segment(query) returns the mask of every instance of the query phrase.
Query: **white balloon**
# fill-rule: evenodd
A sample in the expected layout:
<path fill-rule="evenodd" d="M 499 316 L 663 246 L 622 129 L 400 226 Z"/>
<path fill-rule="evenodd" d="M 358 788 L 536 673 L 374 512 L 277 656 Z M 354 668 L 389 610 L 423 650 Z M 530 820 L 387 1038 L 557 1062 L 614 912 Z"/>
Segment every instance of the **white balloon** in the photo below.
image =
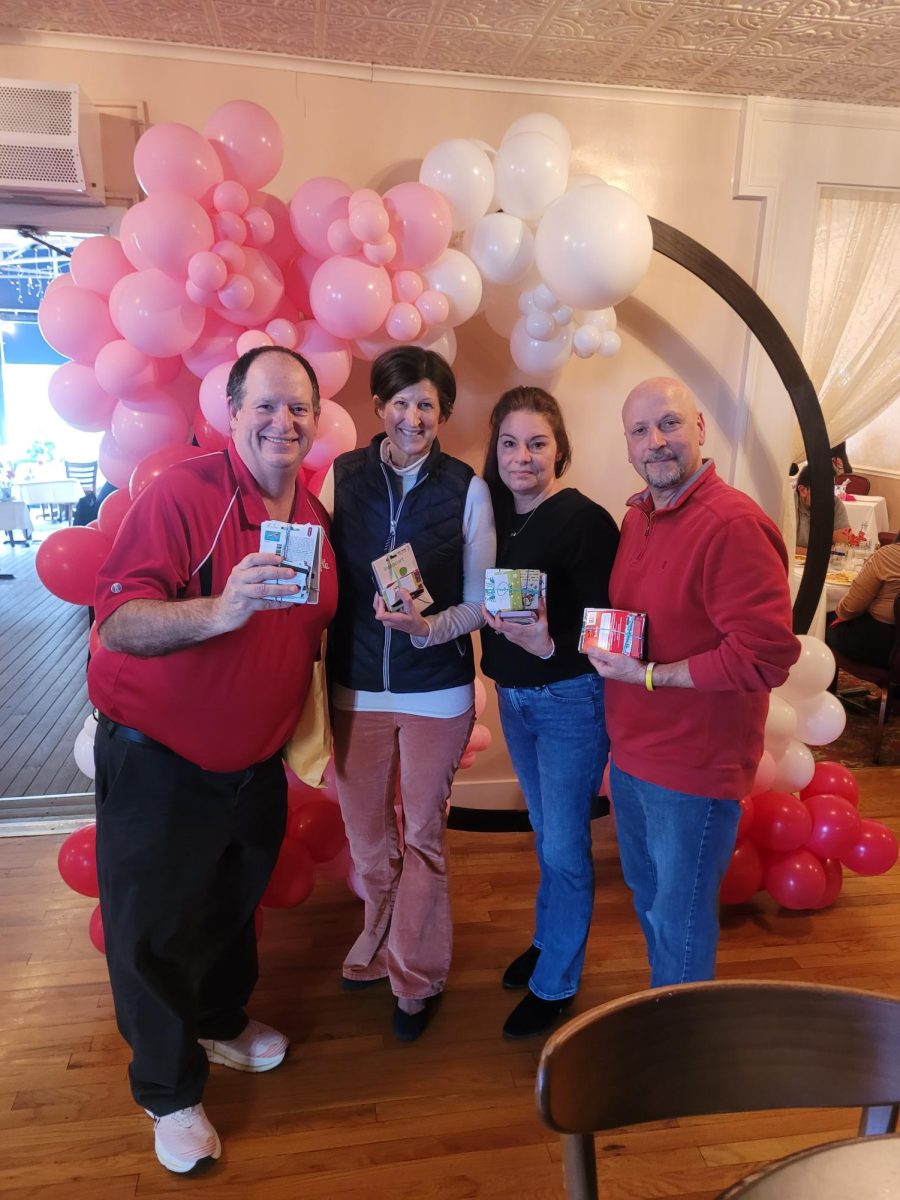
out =
<path fill-rule="evenodd" d="M 750 794 L 754 795 L 771 789 L 775 777 L 776 769 L 775 759 L 770 751 L 764 750 L 759 761 Z"/>
<path fill-rule="evenodd" d="M 769 697 L 769 706 L 764 729 L 764 745 L 773 752 L 777 758 L 789 741 L 797 736 L 798 720 L 797 712 L 787 700 L 773 692 Z"/>
<path fill-rule="evenodd" d="M 840 736 L 846 726 L 846 713 L 838 698 L 827 691 L 798 708 L 797 737 L 808 745 L 823 746 L 832 742 Z"/>
<path fill-rule="evenodd" d="M 95 775 L 94 750 L 94 738 L 83 728 L 76 737 L 73 749 L 74 760 L 79 770 L 91 780 Z"/>
<path fill-rule="evenodd" d="M 457 338 L 455 332 L 452 328 L 433 328 L 424 336 L 416 340 L 413 344 L 435 352 L 445 359 L 448 364 L 452 365 L 456 357 L 458 349 Z"/>
<path fill-rule="evenodd" d="M 530 229 L 518 216 L 498 212 L 489 214 L 479 219 L 466 233 L 463 240 L 463 248 L 478 268 L 486 281 L 493 283 L 512 283 L 522 278 L 532 264 L 534 249 L 534 237 Z"/>
<path fill-rule="evenodd" d="M 562 305 L 555 309 L 552 314 L 553 318 L 557 325 L 562 326 L 567 324 L 573 320 L 573 311 L 570 306 Z"/>
<path fill-rule="evenodd" d="M 781 755 L 776 759 L 775 772 L 772 789 L 793 792 L 799 791 L 811 781 L 815 768 L 815 763 L 811 752 L 805 744 L 797 740 L 791 740 Z"/>
<path fill-rule="evenodd" d="M 482 299 L 482 278 L 474 262 L 466 255 L 456 249 L 447 249 L 435 263 L 420 272 L 428 288 L 446 295 L 449 305 L 448 325 L 455 327 L 470 319 L 479 309 Z"/>
<path fill-rule="evenodd" d="M 534 300 L 534 289 L 530 289 L 522 292 L 519 296 L 518 301 L 518 308 L 521 315 L 528 316 L 536 307 Z"/>
<path fill-rule="evenodd" d="M 565 152 L 567 159 L 571 154 L 571 138 L 562 122 L 549 114 L 543 113 L 530 113 L 513 121 L 504 134 L 503 142 L 521 132 L 539 132 L 557 142 Z"/>
<path fill-rule="evenodd" d="M 808 635 L 800 635 L 798 639 L 801 646 L 800 656 L 796 663 L 791 667 L 787 681 L 779 690 L 789 701 L 794 698 L 808 700 L 826 690 L 832 682 L 835 671 L 835 661 L 831 649 L 821 639 Z"/>
<path fill-rule="evenodd" d="M 542 341 L 546 341 L 555 336 L 558 327 L 551 314 L 536 308 L 525 317 L 525 327 L 530 337 Z"/>
<path fill-rule="evenodd" d="M 564 194 L 567 182 L 569 153 L 557 142 L 542 132 L 524 131 L 505 137 L 494 160 L 495 182 L 495 196 L 503 212 L 531 221 L 539 219 L 550 205 Z"/>
<path fill-rule="evenodd" d="M 548 208 L 540 222 L 535 239 L 535 261 L 542 277 L 561 301 L 575 308 L 599 309 L 617 304 L 635 289 L 647 270 L 652 252 L 653 238 L 648 218 L 633 198 L 616 186 L 580 188 L 557 199 Z"/>
<path fill-rule="evenodd" d="M 582 187 L 599 185 L 606 186 L 606 181 L 597 175 L 582 173 L 569 174 L 567 191 L 572 191 Z"/>
<path fill-rule="evenodd" d="M 566 327 L 549 340 L 539 340 L 531 337 L 527 332 L 526 319 L 520 318 L 513 330 L 510 339 L 510 353 L 517 367 L 527 375 L 546 376 L 560 370 L 567 362 L 571 353 L 572 337 L 571 326 Z"/>
<path fill-rule="evenodd" d="M 535 307 L 544 311 L 550 313 L 559 306 L 559 302 L 550 289 L 543 283 L 539 283 L 534 289 L 532 295 L 533 303 Z"/>
<path fill-rule="evenodd" d="M 603 357 L 611 357 L 617 353 L 621 348 L 621 337 L 616 331 L 602 331 L 600 335 L 598 354 Z"/>
<path fill-rule="evenodd" d="M 94 712 L 92 710 L 85 719 L 83 726 L 84 731 L 86 731 L 93 741 L 97 727 L 97 718 Z"/>
<path fill-rule="evenodd" d="M 600 330 L 591 325 L 583 325 L 575 330 L 573 337 L 573 348 L 576 355 L 581 358 L 589 358 L 599 349 L 601 334 Z"/>
<path fill-rule="evenodd" d="M 455 138 L 439 143 L 425 155 L 419 173 L 419 181 L 439 192 L 447 201 L 450 208 L 453 231 L 460 231 L 469 227 L 489 210 L 494 190 L 494 173 L 491 158 L 470 139 Z"/>
<path fill-rule="evenodd" d="M 615 331 L 617 327 L 617 317 L 614 308 L 610 307 L 602 309 L 584 311 L 580 317 L 581 323 L 592 325 L 602 332 L 609 331 Z"/>

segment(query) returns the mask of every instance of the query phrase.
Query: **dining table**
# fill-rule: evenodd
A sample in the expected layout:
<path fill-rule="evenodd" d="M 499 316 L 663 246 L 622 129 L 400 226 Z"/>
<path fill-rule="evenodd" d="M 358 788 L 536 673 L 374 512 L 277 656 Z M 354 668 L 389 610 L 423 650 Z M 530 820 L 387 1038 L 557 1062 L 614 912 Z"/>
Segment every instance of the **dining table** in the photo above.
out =
<path fill-rule="evenodd" d="M 21 531 L 24 535 L 23 541 L 27 544 L 30 540 L 33 529 L 31 518 L 27 504 L 18 499 L 0 499 L 0 531 L 6 531 L 8 545 L 16 545 L 16 540 L 14 536 L 16 531 Z"/>
<path fill-rule="evenodd" d="M 855 533 L 863 532 L 870 545 L 877 549 L 879 533 L 889 531 L 889 522 L 887 504 L 885 497 L 871 494 L 867 495 L 848 494 L 844 498 L 844 504 L 851 530 Z"/>
<path fill-rule="evenodd" d="M 46 505 L 58 505 L 66 508 L 69 522 L 72 518 L 72 509 L 85 494 L 81 483 L 73 479 L 63 478 L 52 480 L 33 480 L 16 482 L 12 486 L 13 496 L 29 506 Z"/>
<path fill-rule="evenodd" d="M 718 1200 L 896 1200 L 900 1195 L 900 1135 L 888 1134 L 856 1138 L 824 1144 L 777 1161 L 748 1177 L 721 1194 Z"/>

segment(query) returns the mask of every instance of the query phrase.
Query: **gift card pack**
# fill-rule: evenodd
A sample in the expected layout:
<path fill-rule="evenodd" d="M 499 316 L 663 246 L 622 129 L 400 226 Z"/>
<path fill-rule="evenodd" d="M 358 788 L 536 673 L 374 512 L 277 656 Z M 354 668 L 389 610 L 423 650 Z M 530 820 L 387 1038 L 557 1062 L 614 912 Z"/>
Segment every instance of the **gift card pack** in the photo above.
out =
<path fill-rule="evenodd" d="M 585 608 L 579 642 L 579 650 L 585 653 L 593 649 L 621 654 L 640 659 L 644 658 L 647 617 L 645 613 L 609 608 Z"/>
<path fill-rule="evenodd" d="M 521 623 L 532 623 L 537 617 L 539 597 L 545 593 L 547 577 L 538 570 L 530 569 L 488 568 L 485 573 L 484 604 L 489 613 L 505 620 Z"/>
<path fill-rule="evenodd" d="M 433 599 L 426 589 L 410 543 L 403 543 L 371 563 L 377 589 L 387 609 L 393 612 L 403 611 L 403 594 L 410 596 L 416 611 L 421 612 L 433 603 Z"/>
<path fill-rule="evenodd" d="M 292 567 L 297 572 L 293 582 L 300 586 L 300 592 L 276 598 L 283 603 L 318 604 L 322 548 L 324 536 L 322 526 L 315 524 L 295 524 L 270 520 L 261 525 L 260 552 L 280 554 L 284 559 L 283 565 Z"/>

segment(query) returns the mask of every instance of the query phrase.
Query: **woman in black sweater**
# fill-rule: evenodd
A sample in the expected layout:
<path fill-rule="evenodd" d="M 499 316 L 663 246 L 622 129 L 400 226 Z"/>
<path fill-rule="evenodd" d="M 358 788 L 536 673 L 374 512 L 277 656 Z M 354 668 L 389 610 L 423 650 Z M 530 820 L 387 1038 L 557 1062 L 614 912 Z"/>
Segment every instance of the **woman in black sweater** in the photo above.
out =
<path fill-rule="evenodd" d="M 482 634 L 482 670 L 496 682 L 503 734 L 529 810 L 540 871 L 532 945 L 510 964 L 503 977 L 504 988 L 528 988 L 527 994 L 506 1020 L 503 1033 L 513 1039 L 544 1032 L 570 1004 L 579 984 L 593 908 L 594 883 L 589 809 L 599 787 L 608 752 L 603 706 L 603 681 L 577 649 L 584 607 L 608 607 L 608 584 L 619 533 L 609 513 L 575 489 L 562 487 L 559 480 L 571 460 L 569 441 L 559 406 L 553 397 L 538 387 L 519 387 L 505 393 L 494 408 L 484 474 L 492 495 L 498 542 L 497 567 L 528 568 L 546 573 L 546 597 L 540 600 L 537 620 L 523 625 L 484 614 L 488 627 Z"/>

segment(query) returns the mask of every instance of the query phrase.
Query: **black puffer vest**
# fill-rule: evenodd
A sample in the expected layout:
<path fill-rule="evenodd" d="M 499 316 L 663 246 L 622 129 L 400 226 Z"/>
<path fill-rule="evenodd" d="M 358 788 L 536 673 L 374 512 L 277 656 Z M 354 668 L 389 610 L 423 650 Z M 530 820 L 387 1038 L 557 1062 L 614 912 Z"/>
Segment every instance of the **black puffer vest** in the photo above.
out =
<path fill-rule="evenodd" d="M 422 650 L 415 648 L 407 634 L 387 629 L 375 619 L 372 606 L 376 587 L 370 563 L 398 544 L 411 543 L 423 580 L 435 603 L 428 611 L 438 612 L 463 600 L 463 513 L 473 469 L 442 452 L 435 440 L 414 485 L 402 499 L 391 486 L 390 469 L 381 462 L 380 450 L 385 434 L 380 434 L 367 447 L 341 455 L 334 462 L 335 501 L 331 535 L 339 572 L 339 602 L 329 639 L 328 662 L 331 679 L 350 689 L 377 692 L 388 690 L 399 693 L 440 690 L 472 682 L 475 671 L 470 636 Z"/>

